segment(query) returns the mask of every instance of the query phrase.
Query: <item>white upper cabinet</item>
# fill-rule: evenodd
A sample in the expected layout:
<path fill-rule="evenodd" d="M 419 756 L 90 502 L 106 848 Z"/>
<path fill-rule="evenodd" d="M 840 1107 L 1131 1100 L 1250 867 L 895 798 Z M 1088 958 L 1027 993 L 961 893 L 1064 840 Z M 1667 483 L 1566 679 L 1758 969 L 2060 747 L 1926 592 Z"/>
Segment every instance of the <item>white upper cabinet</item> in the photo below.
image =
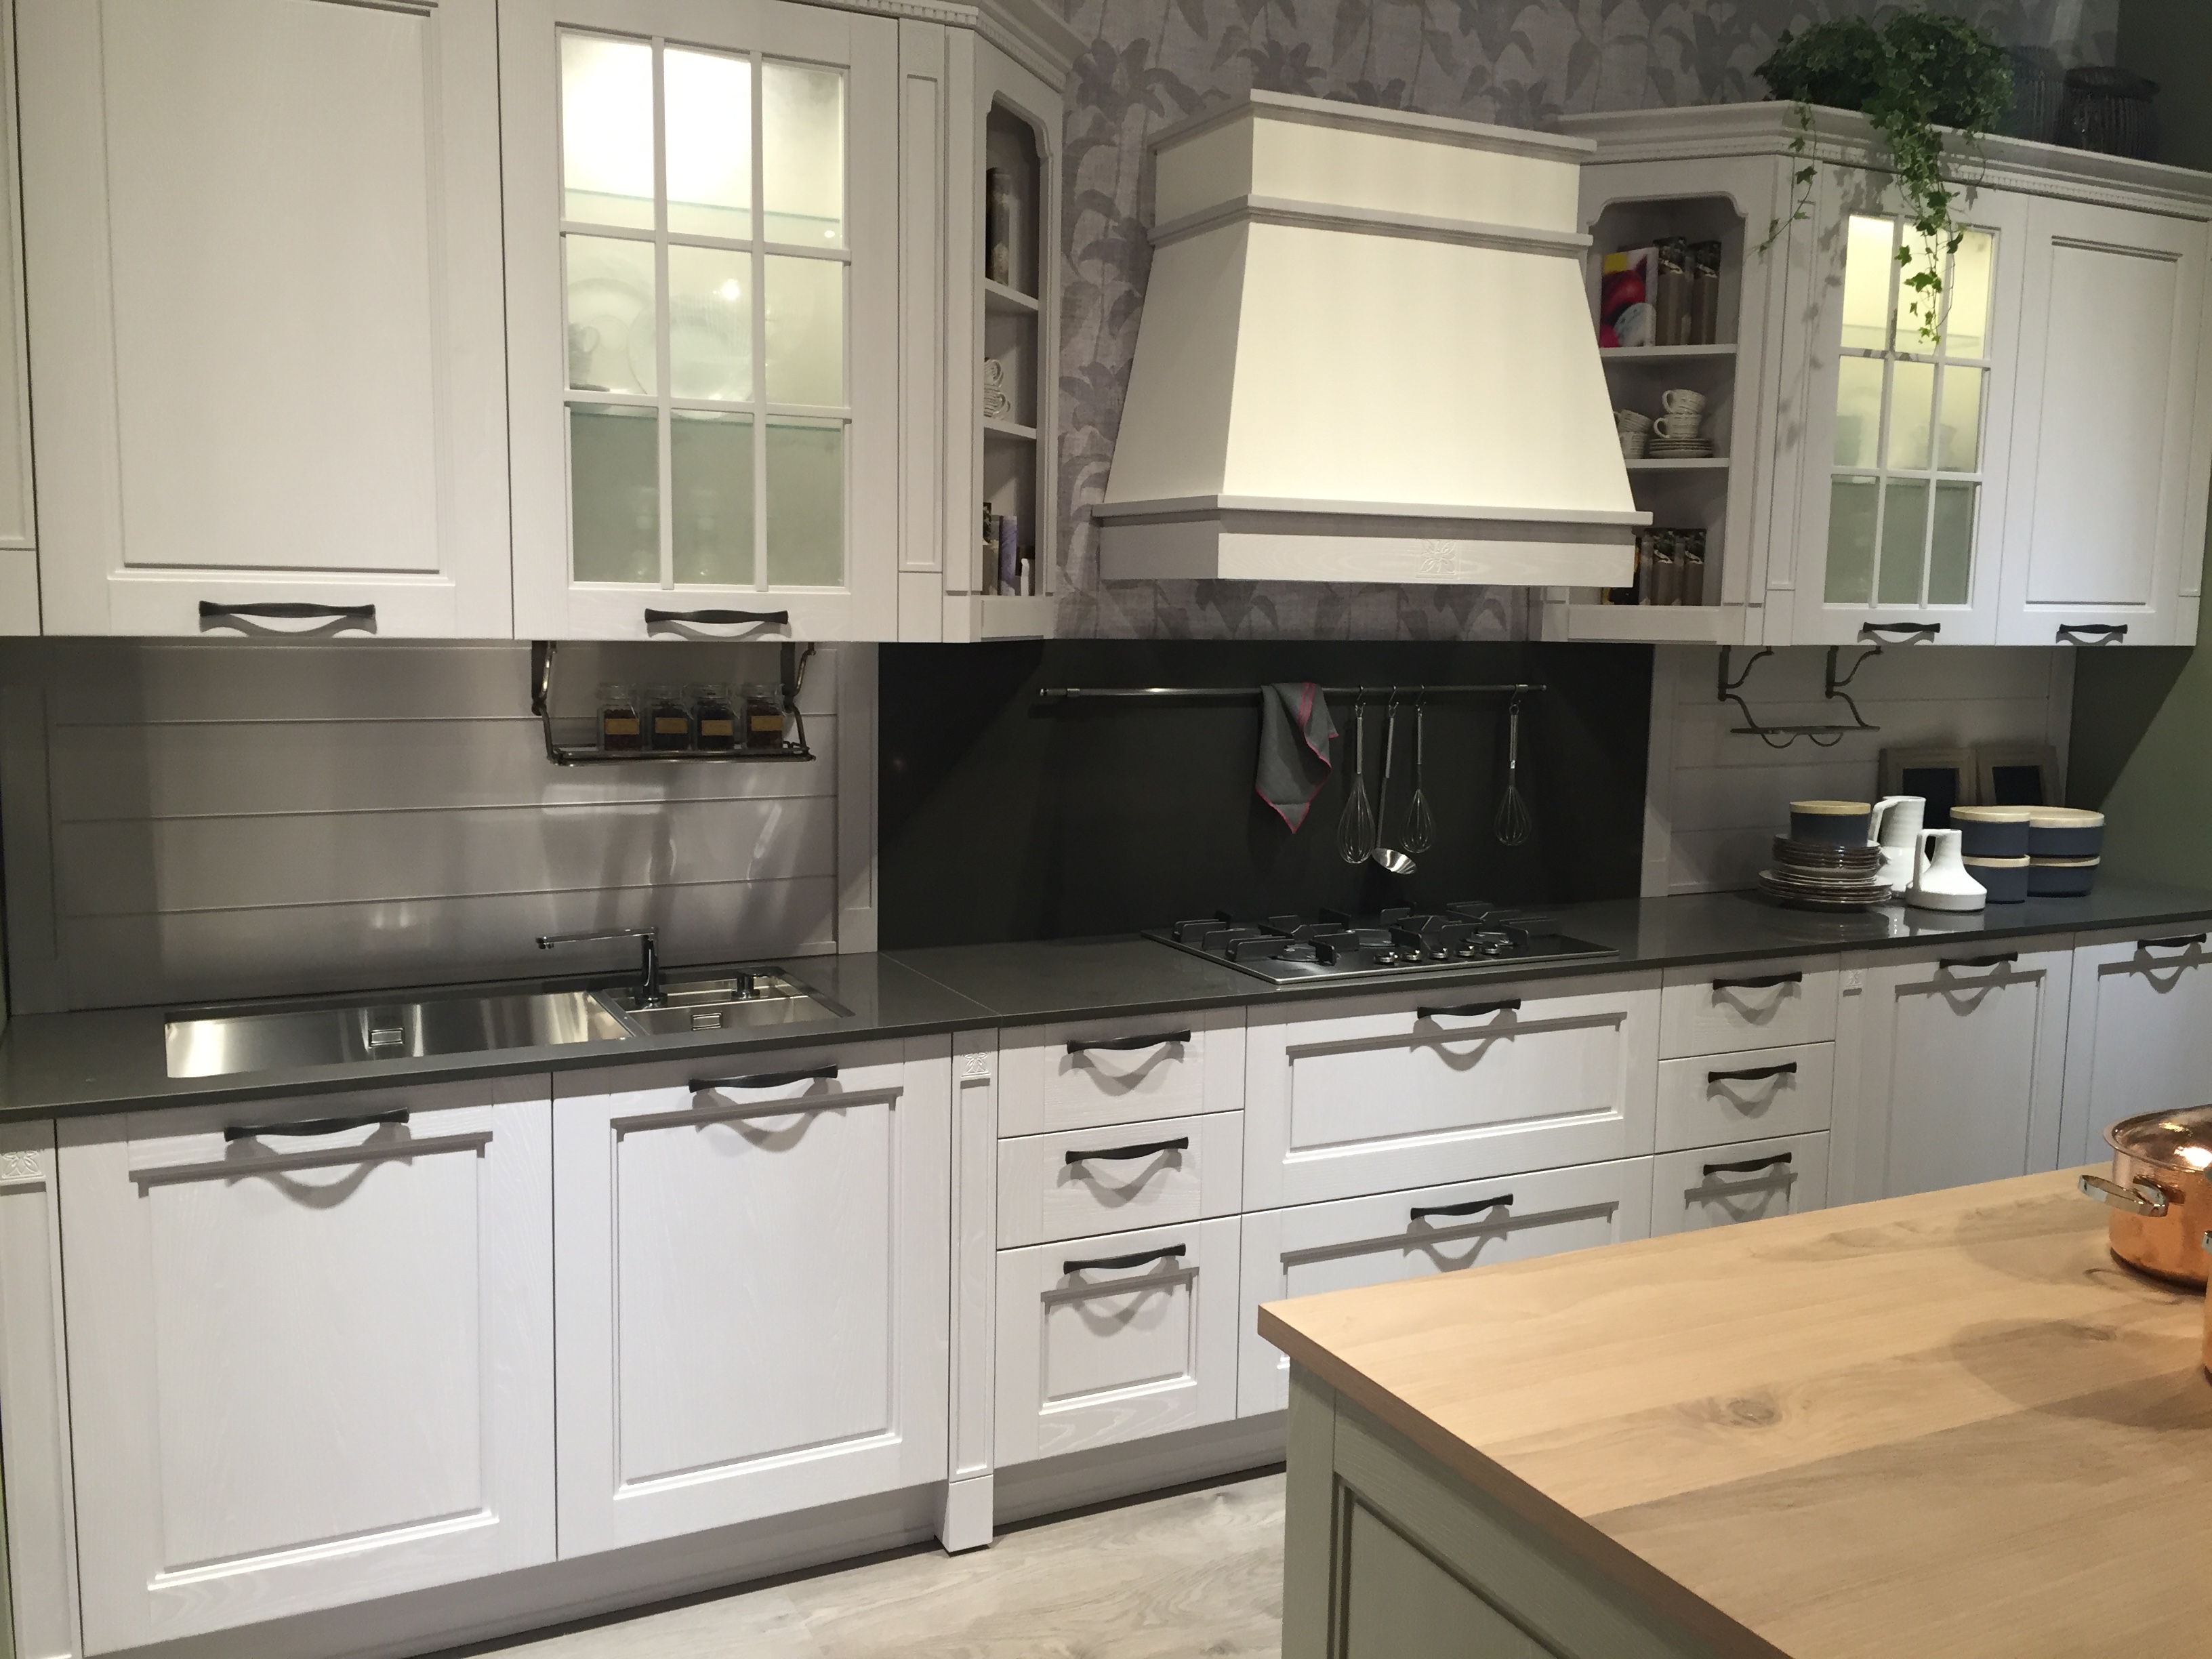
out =
<path fill-rule="evenodd" d="M 22 0 L 17 9 L 24 212 L 45 629 L 54 634 L 173 635 L 280 629 L 502 637 L 511 633 L 495 0 L 447 0 L 417 8 L 307 0 Z"/>
<path fill-rule="evenodd" d="M 896 638 L 899 405 L 898 22 L 884 16 L 759 0 L 501 0 L 502 78 L 517 632 L 529 637 L 639 638 L 662 627 L 744 638 Z"/>
<path fill-rule="evenodd" d="M 2203 223 L 2073 201 L 2036 200 L 2029 214 L 2019 329 L 2017 402 L 1999 635 L 2007 644 L 2194 643 L 2208 479 L 2212 481 L 2212 378 L 2201 371 L 2207 230 Z"/>
<path fill-rule="evenodd" d="M 23 289 L 14 7 L 0 3 L 0 635 L 39 634 L 40 630 L 27 369 L 28 358 Z"/>

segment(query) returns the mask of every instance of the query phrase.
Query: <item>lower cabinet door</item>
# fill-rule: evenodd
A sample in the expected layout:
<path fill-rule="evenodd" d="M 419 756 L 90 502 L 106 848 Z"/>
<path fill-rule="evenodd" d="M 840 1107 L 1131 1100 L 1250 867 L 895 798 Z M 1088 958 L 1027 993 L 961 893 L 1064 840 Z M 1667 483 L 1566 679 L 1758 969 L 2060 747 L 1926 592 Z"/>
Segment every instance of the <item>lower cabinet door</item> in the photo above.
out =
<path fill-rule="evenodd" d="M 2212 944 L 2202 922 L 2123 938 L 2076 941 L 2069 1018 L 2062 1163 L 2100 1161 L 2109 1154 L 2101 1133 L 2113 1123 L 2131 1115 L 2180 1109 L 2212 1100 Z"/>
<path fill-rule="evenodd" d="M 1653 1159 L 1651 1234 L 1662 1236 L 1820 1209 L 1826 1205 L 1828 1133 L 1820 1132 L 1720 1146 L 1662 1153 Z"/>
<path fill-rule="evenodd" d="M 1188 1224 L 1095 1237 L 999 1252 L 995 1455 L 1000 1467 L 1231 1419 L 1237 1413 L 1238 1220 L 1232 1217 Z"/>
<path fill-rule="evenodd" d="M 59 1129 L 64 1275 L 85 1650 L 100 1654 L 544 1563 L 554 1556 L 550 1111 L 543 1076 L 65 1121 Z"/>
<path fill-rule="evenodd" d="M 557 1305 L 561 1553 L 565 1559 L 946 1478 L 949 1342 L 950 1041 L 941 1037 L 852 1048 L 794 1050 L 567 1074 L 556 1078 Z"/>
<path fill-rule="evenodd" d="M 1237 1412 L 1244 1417 L 1285 1408 L 1288 1398 L 1289 1360 L 1256 1333 L 1256 1310 L 1262 1303 L 1387 1283 L 1645 1237 L 1649 1230 L 1652 1159 L 1638 1158 L 1249 1214 L 1243 1218 L 1243 1289 L 1237 1322 L 1240 1351 Z"/>

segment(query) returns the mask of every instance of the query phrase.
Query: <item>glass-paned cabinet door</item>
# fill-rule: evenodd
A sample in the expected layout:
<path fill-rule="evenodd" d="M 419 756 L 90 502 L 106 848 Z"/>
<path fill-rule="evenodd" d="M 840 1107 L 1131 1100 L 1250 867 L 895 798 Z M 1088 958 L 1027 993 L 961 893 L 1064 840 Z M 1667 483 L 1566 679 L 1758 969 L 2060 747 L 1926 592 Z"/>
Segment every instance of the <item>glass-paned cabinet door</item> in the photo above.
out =
<path fill-rule="evenodd" d="M 1988 191 L 1963 193 L 1954 204 L 1955 235 L 1923 238 L 1893 197 L 1864 175 L 1829 173 L 1815 260 L 1816 291 L 1797 553 L 1799 640 L 1816 643 L 1925 636 L 1942 643 L 1985 643 L 1994 638 L 2010 374 L 2024 217 L 2023 204 Z M 1915 279 L 1939 276 L 1940 290 Z"/>
<path fill-rule="evenodd" d="M 516 4 L 526 13 L 508 86 L 537 72 L 507 123 L 512 376 L 515 381 L 518 630 L 533 637 L 627 637 L 658 628 L 749 637 L 888 638 L 896 626 L 894 525 L 896 248 L 893 100 L 896 27 L 885 19 L 780 3 Z"/>

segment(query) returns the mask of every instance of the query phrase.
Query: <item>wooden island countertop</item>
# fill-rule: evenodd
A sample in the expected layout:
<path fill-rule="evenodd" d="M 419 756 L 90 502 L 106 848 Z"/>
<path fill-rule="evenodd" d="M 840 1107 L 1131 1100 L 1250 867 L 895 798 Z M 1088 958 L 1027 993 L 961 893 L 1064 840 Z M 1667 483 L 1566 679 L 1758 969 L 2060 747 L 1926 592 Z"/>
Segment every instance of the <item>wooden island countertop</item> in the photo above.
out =
<path fill-rule="evenodd" d="M 1711 1652 L 1814 1659 L 2095 1659 L 2132 1653 L 2212 1654 L 2212 1387 L 2199 1366 L 2203 1297 L 2133 1275 L 2107 1255 L 2105 1210 L 2077 1194 L 2074 1172 L 2060 1172 L 1271 1304 L 1260 1309 L 1260 1332 L 1340 1397 L 1352 1401 L 1626 1593 L 1660 1609 Z"/>

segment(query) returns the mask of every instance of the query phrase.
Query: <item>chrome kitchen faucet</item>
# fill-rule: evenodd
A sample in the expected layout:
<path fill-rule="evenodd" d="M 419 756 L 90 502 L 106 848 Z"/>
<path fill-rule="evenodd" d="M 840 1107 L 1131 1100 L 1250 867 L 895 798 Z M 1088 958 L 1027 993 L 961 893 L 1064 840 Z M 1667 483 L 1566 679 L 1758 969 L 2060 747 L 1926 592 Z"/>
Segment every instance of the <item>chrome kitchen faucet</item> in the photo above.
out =
<path fill-rule="evenodd" d="M 538 948 L 550 950 L 558 945 L 637 937 L 641 944 L 641 975 L 637 996 L 640 1007 L 665 1006 L 666 999 L 661 988 L 657 945 L 657 929 L 648 927 L 614 929 L 537 937 Z"/>

